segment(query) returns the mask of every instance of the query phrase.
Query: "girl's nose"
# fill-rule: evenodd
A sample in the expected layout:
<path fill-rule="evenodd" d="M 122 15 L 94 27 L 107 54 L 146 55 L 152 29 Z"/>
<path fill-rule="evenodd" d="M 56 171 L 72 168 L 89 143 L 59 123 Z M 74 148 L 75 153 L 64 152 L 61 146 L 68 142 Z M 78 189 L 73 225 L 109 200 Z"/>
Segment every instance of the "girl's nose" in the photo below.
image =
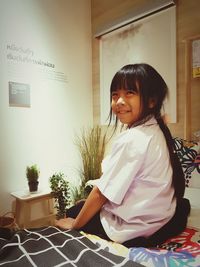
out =
<path fill-rule="evenodd" d="M 125 103 L 125 101 L 123 97 L 119 97 L 116 104 L 119 105 L 124 105 Z"/>

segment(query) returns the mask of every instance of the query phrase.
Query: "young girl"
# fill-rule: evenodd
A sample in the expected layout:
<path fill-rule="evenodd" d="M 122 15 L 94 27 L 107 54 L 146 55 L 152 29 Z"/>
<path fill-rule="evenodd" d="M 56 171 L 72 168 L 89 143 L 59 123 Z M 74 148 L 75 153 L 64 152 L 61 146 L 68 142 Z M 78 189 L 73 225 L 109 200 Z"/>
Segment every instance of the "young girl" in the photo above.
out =
<path fill-rule="evenodd" d="M 178 234 L 183 231 L 186 225 L 190 207 L 189 200 L 183 199 L 185 187 L 184 176 L 179 162 L 173 148 L 173 142 L 170 132 L 161 116 L 161 109 L 168 90 L 166 83 L 160 75 L 154 68 L 147 64 L 134 64 L 125 66 L 117 72 L 113 78 L 110 89 L 111 103 L 110 122 L 115 115 L 115 130 L 119 121 L 123 124 L 127 125 L 127 129 L 119 134 L 117 140 L 113 143 L 113 147 L 110 155 L 103 161 L 103 173 L 86 200 L 69 209 L 66 214 L 67 218 L 56 221 L 56 225 L 64 229 L 78 229 L 89 233 L 98 235 L 103 238 L 121 243 L 128 247 L 135 246 L 155 246 L 163 242 L 170 237 Z"/>

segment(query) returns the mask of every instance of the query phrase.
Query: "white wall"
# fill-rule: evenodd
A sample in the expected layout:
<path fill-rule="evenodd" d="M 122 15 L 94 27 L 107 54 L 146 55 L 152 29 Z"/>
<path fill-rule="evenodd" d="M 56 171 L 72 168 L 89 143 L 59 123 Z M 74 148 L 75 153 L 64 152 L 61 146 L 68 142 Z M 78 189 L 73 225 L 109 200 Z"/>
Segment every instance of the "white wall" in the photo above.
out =
<path fill-rule="evenodd" d="M 36 164 L 40 167 L 40 188 L 45 188 L 49 186 L 49 177 L 55 172 L 63 171 L 71 180 L 75 181 L 78 175 L 77 168 L 80 163 L 79 155 L 74 143 L 74 133 L 78 132 L 82 126 L 92 125 L 92 94 L 91 71 L 91 32 L 90 9 L 90 0 L 0 0 L 0 91 L 0 214 L 11 209 L 12 198 L 10 192 L 23 189 L 28 191 L 25 170 L 27 165 Z M 30 88 L 30 107 L 23 107 L 9 106 L 8 82 L 26 83 Z M 54 68 L 36 64 L 35 61 L 48 62 L 56 66 Z"/>

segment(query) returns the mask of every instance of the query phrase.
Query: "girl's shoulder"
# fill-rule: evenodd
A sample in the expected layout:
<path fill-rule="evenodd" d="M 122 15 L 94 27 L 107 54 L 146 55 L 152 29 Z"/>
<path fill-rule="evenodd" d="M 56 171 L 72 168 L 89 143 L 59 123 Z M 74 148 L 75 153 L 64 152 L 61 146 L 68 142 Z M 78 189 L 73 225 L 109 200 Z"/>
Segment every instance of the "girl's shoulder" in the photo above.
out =
<path fill-rule="evenodd" d="M 117 147 L 126 147 L 131 150 L 131 149 L 135 149 L 133 150 L 136 151 L 143 153 L 147 150 L 149 146 L 156 146 L 160 144 L 161 145 L 164 141 L 164 137 L 162 132 L 157 122 L 154 118 L 150 119 L 150 120 L 143 124 L 126 130 L 118 135 L 118 137 L 115 142 L 114 142 Z"/>
<path fill-rule="evenodd" d="M 160 128 L 155 118 L 152 118 L 142 124 L 128 129 L 124 131 L 119 134 L 117 139 L 119 140 L 123 140 L 124 142 L 128 142 L 130 141 L 139 139 L 141 142 L 141 138 L 147 140 L 153 136 L 158 132 L 158 133 L 160 132 Z"/>

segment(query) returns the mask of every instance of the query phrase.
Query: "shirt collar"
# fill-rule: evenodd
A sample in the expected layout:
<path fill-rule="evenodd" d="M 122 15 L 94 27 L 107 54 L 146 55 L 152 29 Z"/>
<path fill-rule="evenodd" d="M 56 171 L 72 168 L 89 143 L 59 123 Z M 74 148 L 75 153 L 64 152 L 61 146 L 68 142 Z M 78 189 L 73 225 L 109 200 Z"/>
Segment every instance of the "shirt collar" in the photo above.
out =
<path fill-rule="evenodd" d="M 134 123 L 130 128 L 133 128 L 139 126 L 146 125 L 150 125 L 157 124 L 157 120 L 155 119 L 154 115 L 151 114 L 147 116 L 141 120 Z"/>

